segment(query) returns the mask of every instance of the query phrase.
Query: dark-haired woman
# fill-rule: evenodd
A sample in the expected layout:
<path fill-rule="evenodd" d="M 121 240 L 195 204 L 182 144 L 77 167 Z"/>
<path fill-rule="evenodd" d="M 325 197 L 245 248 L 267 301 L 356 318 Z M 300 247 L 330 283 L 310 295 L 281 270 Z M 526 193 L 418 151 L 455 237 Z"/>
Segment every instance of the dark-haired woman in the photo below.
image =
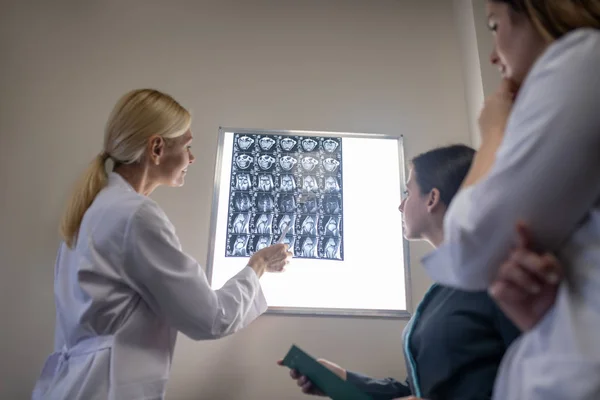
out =
<path fill-rule="evenodd" d="M 400 382 L 391 378 L 375 379 L 348 371 L 326 360 L 319 361 L 375 400 L 390 399 L 412 395 L 433 400 L 440 399 L 483 400 L 491 397 L 494 380 L 501 360 L 507 348 L 520 332 L 504 315 L 485 291 L 475 292 L 466 292 L 434 284 L 425 295 L 403 333 L 404 351 L 408 373 L 407 382 Z M 472 148 L 461 145 L 452 145 L 423 153 L 412 160 L 405 196 L 399 208 L 403 215 L 404 235 L 408 240 L 425 240 L 435 247 L 443 240 L 443 220 L 447 208 L 469 170 L 475 152 Z M 306 394 L 322 394 L 305 378 L 292 371 L 293 376 Z"/>

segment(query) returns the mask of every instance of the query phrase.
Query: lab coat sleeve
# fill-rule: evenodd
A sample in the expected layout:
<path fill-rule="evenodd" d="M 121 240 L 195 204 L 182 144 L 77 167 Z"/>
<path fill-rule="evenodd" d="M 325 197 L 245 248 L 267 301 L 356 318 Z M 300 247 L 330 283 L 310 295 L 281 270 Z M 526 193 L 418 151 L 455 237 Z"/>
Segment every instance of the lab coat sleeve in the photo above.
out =
<path fill-rule="evenodd" d="M 500 266 L 517 240 L 515 226 L 519 219 L 529 224 L 536 240 L 545 250 L 556 250 L 583 220 L 600 196 L 600 78 L 600 34 L 592 30 L 580 30 L 570 34 L 551 46 L 535 65 L 521 90 L 506 129 L 505 137 L 489 175 L 477 184 L 460 191 L 451 204 L 445 218 L 445 242 L 422 260 L 425 268 L 434 281 L 450 286 L 468 290 L 483 290 L 489 286 Z"/>
<path fill-rule="evenodd" d="M 174 228 L 162 210 L 152 200 L 142 204 L 130 221 L 124 244 L 125 268 L 131 281 L 142 297 L 156 313 L 165 317 L 177 329 L 191 338 L 197 340 L 218 338 L 233 333 L 246 326 L 266 310 L 267 306 L 257 275 L 248 265 L 223 285 L 222 289 L 212 290 L 204 272 L 195 259 L 183 252 Z"/>

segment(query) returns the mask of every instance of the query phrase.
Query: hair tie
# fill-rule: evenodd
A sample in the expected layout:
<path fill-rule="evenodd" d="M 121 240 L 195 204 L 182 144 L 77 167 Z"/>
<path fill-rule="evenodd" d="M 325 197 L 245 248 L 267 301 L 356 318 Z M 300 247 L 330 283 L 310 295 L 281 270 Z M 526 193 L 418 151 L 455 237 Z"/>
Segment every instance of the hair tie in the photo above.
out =
<path fill-rule="evenodd" d="M 109 154 L 105 151 L 103 151 L 105 150 L 101 151 L 99 155 L 102 160 L 105 161 L 110 158 L 111 158 Z"/>

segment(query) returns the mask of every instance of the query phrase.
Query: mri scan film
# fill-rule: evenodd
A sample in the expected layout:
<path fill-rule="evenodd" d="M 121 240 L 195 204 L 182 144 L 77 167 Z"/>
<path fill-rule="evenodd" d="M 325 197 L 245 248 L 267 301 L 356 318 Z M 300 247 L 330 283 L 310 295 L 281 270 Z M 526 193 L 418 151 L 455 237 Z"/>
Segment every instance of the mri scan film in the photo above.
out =
<path fill-rule="evenodd" d="M 247 257 L 259 250 L 279 241 L 282 232 L 290 227 L 283 242 L 289 245 L 296 258 L 344 260 L 343 210 L 342 139 L 337 137 L 294 136 L 265 134 L 247 134 L 235 133 L 233 142 L 228 215 L 226 257 Z"/>

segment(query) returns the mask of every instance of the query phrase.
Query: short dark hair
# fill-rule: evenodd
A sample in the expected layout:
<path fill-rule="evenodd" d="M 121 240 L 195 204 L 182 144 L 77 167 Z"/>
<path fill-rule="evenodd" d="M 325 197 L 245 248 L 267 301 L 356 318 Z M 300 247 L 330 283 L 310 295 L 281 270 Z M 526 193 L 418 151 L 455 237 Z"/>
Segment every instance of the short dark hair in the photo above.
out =
<path fill-rule="evenodd" d="M 426 194 L 436 187 L 440 193 L 441 202 L 448 206 L 460 187 L 470 168 L 475 154 L 475 150 L 468 146 L 460 144 L 455 144 L 430 150 L 417 156 L 412 159 L 412 163 L 413 169 L 416 173 L 416 181 L 420 189 L 422 194 Z"/>

